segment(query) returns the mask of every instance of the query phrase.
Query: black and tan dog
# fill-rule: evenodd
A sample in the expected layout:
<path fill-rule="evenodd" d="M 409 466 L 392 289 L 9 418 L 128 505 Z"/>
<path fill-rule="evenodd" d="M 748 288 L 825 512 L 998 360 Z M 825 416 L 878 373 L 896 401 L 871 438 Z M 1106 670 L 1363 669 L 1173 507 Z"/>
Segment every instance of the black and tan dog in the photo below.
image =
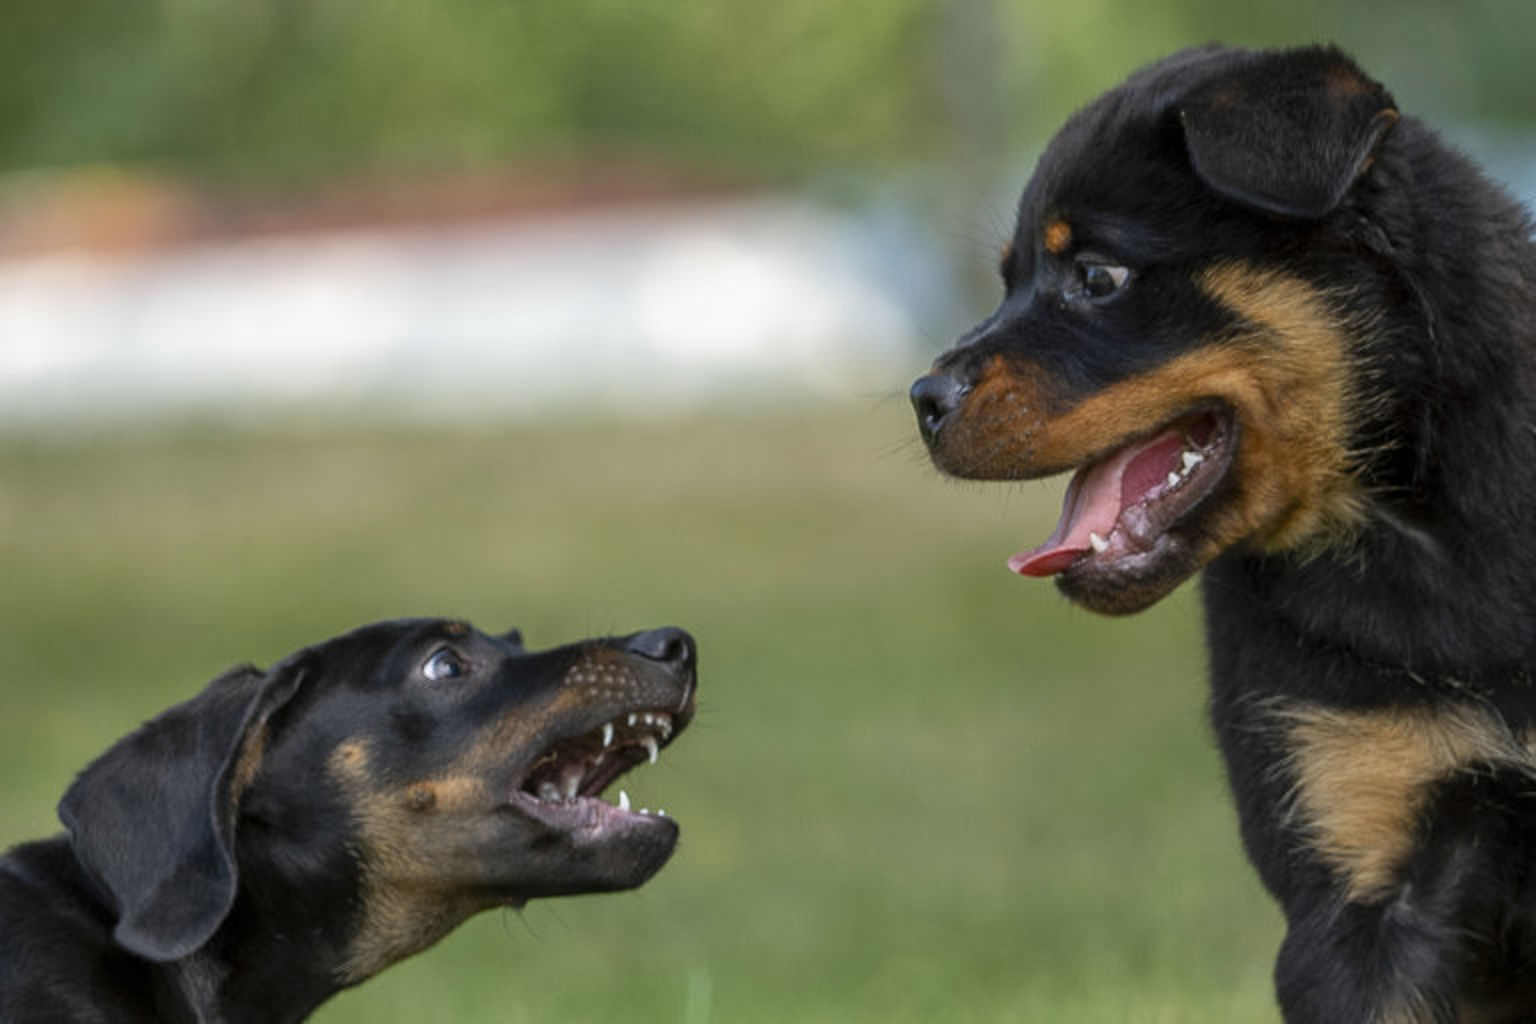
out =
<path fill-rule="evenodd" d="M 1075 469 L 1056 531 L 1009 564 L 1027 576 L 1053 575 L 1068 598 L 1106 614 L 1140 611 L 1202 568 L 1215 718 L 1251 859 L 1289 918 L 1275 977 L 1287 1020 L 1347 1023 L 1536 1019 L 1536 255 L 1526 214 L 1338 51 L 1321 47 L 1269 53 L 1205 47 L 1145 68 L 1071 118 L 1048 147 L 1022 197 L 1016 231 L 1001 263 L 1006 293 L 997 311 L 941 357 L 912 390 L 921 430 L 939 467 L 961 477 L 1016 480 Z"/>
<path fill-rule="evenodd" d="M 59 806 L 68 834 L 18 847 L 0 862 L 0 1019 L 12 1024 L 75 1022 L 288 1022 L 301 1020 L 328 997 L 431 945 L 477 911 L 536 898 L 638 887 L 669 859 L 679 832 L 672 820 L 597 798 L 621 773 L 655 756 L 690 720 L 695 702 L 695 648 L 688 634 L 671 628 L 529 653 L 515 633 L 493 638 L 454 621 L 404 620 L 372 625 L 296 653 L 267 672 L 238 668 L 130 734 L 83 771 Z"/>

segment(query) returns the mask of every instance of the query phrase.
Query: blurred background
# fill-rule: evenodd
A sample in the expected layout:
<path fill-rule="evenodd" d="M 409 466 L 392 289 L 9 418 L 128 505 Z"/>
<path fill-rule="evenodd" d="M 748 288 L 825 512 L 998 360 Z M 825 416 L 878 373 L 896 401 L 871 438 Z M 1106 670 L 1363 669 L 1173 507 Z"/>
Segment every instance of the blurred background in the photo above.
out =
<path fill-rule="evenodd" d="M 1050 532 L 1062 486 L 986 487 L 943 482 L 925 463 L 903 395 L 909 381 L 996 297 L 992 267 L 1035 155 L 1063 116 L 1140 64 L 1188 44 L 1340 42 L 1393 90 L 1403 111 L 1431 119 L 1528 203 L 1536 192 L 1536 98 L 1527 69 L 1536 9 L 1520 0 L 1238 5 L 1212 0 L 971 0 L 669 0 L 443 0 L 363 5 L 326 0 L 69 0 L 0 6 L 0 581 L 0 842 L 55 831 L 54 804 L 77 768 L 136 723 L 238 661 L 261 663 L 367 620 L 406 614 L 465 615 L 488 629 L 520 625 L 534 646 L 674 622 L 702 642 L 702 715 L 690 734 L 625 788 L 681 820 L 685 839 L 669 868 L 639 893 L 548 902 L 476 919 L 438 947 L 325 1006 L 322 1022 L 1265 1021 L 1279 920 L 1245 865 L 1205 720 L 1197 601 L 1188 587 L 1143 616 L 1111 622 L 1068 608 L 1048 585 L 1009 577 L 1003 560 Z"/>

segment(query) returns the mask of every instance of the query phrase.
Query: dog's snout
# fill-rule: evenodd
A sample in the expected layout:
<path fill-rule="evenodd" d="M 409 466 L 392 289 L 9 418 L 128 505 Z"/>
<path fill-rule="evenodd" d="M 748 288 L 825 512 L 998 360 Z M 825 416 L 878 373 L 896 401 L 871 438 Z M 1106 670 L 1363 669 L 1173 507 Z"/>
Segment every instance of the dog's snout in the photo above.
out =
<path fill-rule="evenodd" d="M 625 650 L 652 660 L 680 667 L 691 667 L 696 659 L 696 644 L 690 634 L 676 627 L 664 627 L 643 632 L 630 637 L 625 643 Z"/>
<path fill-rule="evenodd" d="M 961 405 L 969 389 L 968 385 L 950 372 L 935 370 L 919 378 L 911 387 L 910 396 L 918 421 L 920 431 L 926 443 L 933 444 L 946 418 Z"/>

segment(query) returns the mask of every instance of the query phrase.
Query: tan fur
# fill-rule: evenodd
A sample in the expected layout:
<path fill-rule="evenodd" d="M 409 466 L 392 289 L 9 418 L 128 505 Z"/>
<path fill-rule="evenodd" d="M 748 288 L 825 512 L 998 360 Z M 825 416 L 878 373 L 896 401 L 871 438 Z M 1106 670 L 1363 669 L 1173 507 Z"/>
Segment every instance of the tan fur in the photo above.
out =
<path fill-rule="evenodd" d="M 367 771 L 371 758 L 370 748 L 365 741 L 348 741 L 337 746 L 331 757 L 331 765 L 334 772 L 340 776 L 351 779 L 362 779 Z"/>
<path fill-rule="evenodd" d="M 1257 537 L 1269 548 L 1293 547 L 1354 530 L 1363 518 L 1363 503 L 1347 445 L 1359 368 L 1351 365 L 1345 327 L 1330 312 L 1323 296 L 1304 283 L 1275 273 L 1229 265 L 1210 269 L 1203 282 L 1210 294 L 1255 326 L 1230 342 L 1245 351 L 1252 364 L 1230 367 L 1228 373 L 1250 373 L 1249 386 L 1236 404 L 1247 442 L 1239 468 L 1251 504 L 1269 507 L 1270 523 Z"/>
<path fill-rule="evenodd" d="M 1046 426 L 1046 410 L 1053 407 L 1056 399 L 1043 387 L 1049 383 L 1037 372 L 1018 372 L 1002 355 L 994 355 L 981 372 L 961 408 L 954 415 L 954 425 L 944 437 L 945 450 L 944 465 L 963 476 L 985 479 L 1017 479 L 1069 469 L 1072 464 L 1044 466 L 1036 456 L 1033 441 Z"/>
<path fill-rule="evenodd" d="M 479 778 L 468 773 L 376 790 L 367 771 L 369 757 L 362 741 L 339 745 L 331 760 L 331 774 L 350 797 L 361 848 L 363 918 L 340 976 L 343 983 L 358 982 L 437 942 L 470 915 L 485 907 L 477 896 L 459 883 L 468 873 L 455 869 L 456 850 L 470 846 L 455 840 L 472 836 L 477 811 L 492 802 Z"/>
<path fill-rule="evenodd" d="M 1058 219 L 1051 221 L 1045 225 L 1042 236 L 1042 243 L 1045 251 L 1053 255 L 1059 255 L 1065 252 L 1071 244 L 1073 233 L 1070 225 L 1063 221 Z"/>
<path fill-rule="evenodd" d="M 1426 1004 L 1421 996 L 1415 994 L 1394 996 L 1389 1004 L 1377 1012 L 1369 1024 L 1432 1024 L 1437 1017 L 1434 1008 Z M 1460 1020 L 1465 1024 L 1470 1024 L 1464 1013 Z"/>
<path fill-rule="evenodd" d="M 1490 709 L 1470 704 L 1448 708 L 1351 711 L 1311 706 L 1291 706 L 1275 712 L 1286 735 L 1294 786 L 1294 809 L 1316 850 L 1343 878 L 1349 899 L 1365 903 L 1386 897 L 1396 883 L 1396 873 L 1412 849 L 1419 816 L 1430 786 L 1457 772 L 1502 767 L 1536 773 L 1536 751 L 1529 736 L 1516 736 Z"/>
<path fill-rule="evenodd" d="M 1363 503 L 1347 445 L 1353 382 L 1359 371 L 1349 361 L 1345 326 L 1332 314 L 1323 296 L 1304 282 L 1273 272 L 1226 264 L 1207 271 L 1201 282 L 1207 293 L 1242 317 L 1246 325 L 1226 337 L 1215 339 L 1144 374 L 1125 380 L 1071 405 L 1049 390 L 1049 379 L 998 356 L 985 369 L 958 415 L 942 461 L 960 475 L 997 479 L 1014 479 L 1071 470 L 1163 425 L 1206 400 L 1218 398 L 1234 408 L 1242 436 L 1234 469 L 1240 494 L 1214 517 L 1206 542 L 1205 558 L 1246 539 L 1272 551 L 1319 545 L 1350 532 L 1362 519 Z"/>
<path fill-rule="evenodd" d="M 255 777 L 265 753 L 268 733 L 265 718 L 251 727 L 241 739 L 237 755 L 230 777 L 231 804 L 238 804 L 239 796 L 244 793 Z"/>

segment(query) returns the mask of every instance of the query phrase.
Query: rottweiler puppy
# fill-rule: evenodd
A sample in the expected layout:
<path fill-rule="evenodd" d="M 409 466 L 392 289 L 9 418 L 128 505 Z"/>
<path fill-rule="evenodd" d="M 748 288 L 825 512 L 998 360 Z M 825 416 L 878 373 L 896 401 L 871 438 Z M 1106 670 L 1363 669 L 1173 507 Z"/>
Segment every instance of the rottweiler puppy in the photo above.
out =
<path fill-rule="evenodd" d="M 401 620 L 371 625 L 298 652 L 267 671 L 236 668 L 125 737 L 81 773 L 59 805 L 67 834 L 17 847 L 0 861 L 0 1019 L 12 1024 L 75 1022 L 290 1022 L 302 1020 L 332 994 L 432 945 L 474 913 L 536 898 L 632 888 L 648 880 L 669 858 L 679 834 L 674 820 L 598 796 L 625 771 L 656 756 L 691 721 L 695 700 L 695 644 L 686 632 L 671 628 L 529 652 L 515 632 L 491 637 L 457 621 Z"/>
<path fill-rule="evenodd" d="M 1201 571 L 1215 730 L 1225 757 L 1248 854 L 1289 921 L 1275 976 L 1286 1020 L 1347 1023 L 1536 1020 L 1536 253 L 1528 214 L 1336 48 L 1260 52 L 1207 46 L 1147 66 L 1070 118 L 1046 149 L 1020 200 L 1016 230 L 1001 259 L 1004 299 L 911 389 L 920 429 L 938 468 L 961 477 L 1013 481 L 1072 471 L 1059 523 L 1047 540 L 1012 557 L 1014 572 L 1051 577 L 1069 599 L 1104 614 L 1136 613 Z"/>

